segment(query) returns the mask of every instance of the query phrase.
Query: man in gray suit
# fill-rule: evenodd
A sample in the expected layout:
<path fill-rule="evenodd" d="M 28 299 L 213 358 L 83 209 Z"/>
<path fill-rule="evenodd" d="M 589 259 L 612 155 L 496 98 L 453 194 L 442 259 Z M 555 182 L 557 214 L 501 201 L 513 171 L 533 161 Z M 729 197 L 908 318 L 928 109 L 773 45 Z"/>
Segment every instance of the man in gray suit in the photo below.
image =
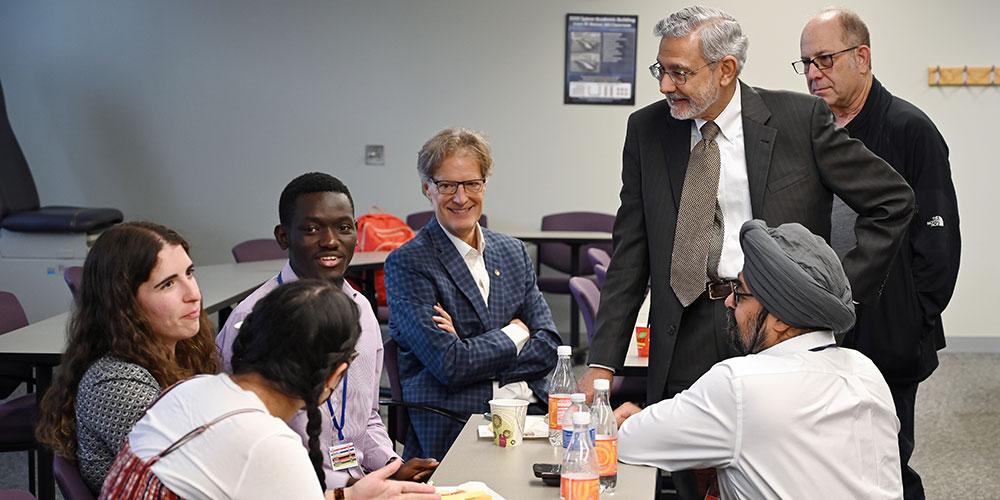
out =
<path fill-rule="evenodd" d="M 650 105 L 630 115 L 623 153 L 621 202 L 614 230 L 614 252 L 603 288 L 588 368 L 580 389 L 589 391 L 595 378 L 609 378 L 623 366 L 635 318 L 647 289 L 651 285 L 651 348 L 647 382 L 647 402 L 653 403 L 682 392 L 717 362 L 736 355 L 725 332 L 729 319 L 724 303 L 744 262 L 737 233 L 745 221 L 762 218 L 770 227 L 796 221 L 829 242 L 832 197 L 835 193 L 859 214 L 855 226 L 858 245 L 842 259 L 856 302 L 865 302 L 876 298 L 913 211 L 913 193 L 902 178 L 887 164 L 835 126 L 828 106 L 820 99 L 804 94 L 751 88 L 737 79 L 746 58 L 748 41 L 736 19 L 720 10 L 696 6 L 677 11 L 658 23 L 654 32 L 661 38 L 656 62 L 649 68 L 667 99 Z M 681 498 L 698 497 L 693 474 L 673 474 Z"/>

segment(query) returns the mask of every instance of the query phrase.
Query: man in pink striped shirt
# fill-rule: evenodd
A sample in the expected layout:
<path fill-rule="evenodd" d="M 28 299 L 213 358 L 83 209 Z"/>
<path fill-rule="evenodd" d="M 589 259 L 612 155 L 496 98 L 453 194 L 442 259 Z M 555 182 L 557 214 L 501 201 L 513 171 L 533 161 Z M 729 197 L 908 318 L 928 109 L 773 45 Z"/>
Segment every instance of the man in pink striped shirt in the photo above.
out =
<path fill-rule="evenodd" d="M 379 324 L 368 300 L 343 278 L 355 250 L 357 238 L 353 201 L 348 189 L 339 179 L 322 173 L 307 173 L 292 180 L 284 189 L 279 200 L 279 223 L 273 231 L 279 246 L 288 251 L 289 260 L 279 274 L 265 283 L 236 307 L 216 338 L 227 372 L 231 369 L 232 346 L 243 320 L 259 299 L 282 284 L 302 278 L 326 279 L 340 285 L 345 293 L 355 301 L 360 313 L 361 335 L 356 348 L 358 356 L 351 364 L 342 384 L 321 407 L 324 419 L 320 440 L 323 449 L 327 488 L 338 488 L 354 482 L 367 472 L 378 469 L 397 457 L 378 412 L 378 399 L 383 353 Z M 421 481 L 427 479 L 438 463 L 432 459 L 412 458 L 401 467 L 392 479 Z M 300 412 L 288 424 L 306 441 L 306 412 Z"/>

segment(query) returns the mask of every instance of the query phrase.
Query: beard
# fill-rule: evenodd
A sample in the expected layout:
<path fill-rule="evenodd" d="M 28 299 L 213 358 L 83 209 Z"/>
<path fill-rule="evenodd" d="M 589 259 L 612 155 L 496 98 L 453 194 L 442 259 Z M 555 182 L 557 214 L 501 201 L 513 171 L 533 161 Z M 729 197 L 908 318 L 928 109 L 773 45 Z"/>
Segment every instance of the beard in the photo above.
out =
<path fill-rule="evenodd" d="M 720 87 L 716 85 L 712 85 L 701 91 L 695 91 L 688 94 L 682 94 L 674 92 L 667 94 L 668 101 L 671 116 L 679 120 L 686 120 L 695 118 L 703 115 L 708 108 L 718 100 L 720 93 Z M 687 103 L 686 110 L 670 105 L 670 98 L 687 98 Z"/>
<path fill-rule="evenodd" d="M 727 330 L 729 339 L 732 347 L 741 357 L 750 354 L 754 354 L 763 350 L 765 340 L 764 331 L 764 326 L 768 313 L 766 309 L 762 308 L 760 312 L 749 320 L 744 333 L 735 316 L 735 311 L 730 309 L 727 313 Z"/>

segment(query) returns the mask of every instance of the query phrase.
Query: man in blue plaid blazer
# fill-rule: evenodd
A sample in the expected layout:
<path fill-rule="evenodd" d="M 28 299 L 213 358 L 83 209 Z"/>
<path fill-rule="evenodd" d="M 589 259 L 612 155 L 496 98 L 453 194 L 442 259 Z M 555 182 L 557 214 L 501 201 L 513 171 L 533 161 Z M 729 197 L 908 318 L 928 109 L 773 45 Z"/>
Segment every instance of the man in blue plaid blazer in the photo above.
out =
<path fill-rule="evenodd" d="M 417 159 L 424 192 L 435 206 L 435 217 L 409 242 L 390 253 L 385 265 L 385 279 L 390 309 L 390 333 L 399 345 L 399 365 L 404 401 L 444 408 L 465 416 L 487 411 L 490 398 L 516 398 L 531 401 L 528 412 L 545 413 L 547 400 L 545 379 L 556 363 L 556 349 L 560 342 L 549 308 L 537 287 L 533 263 L 521 241 L 480 227 L 478 222 L 492 161 L 486 141 L 477 133 L 463 129 L 448 129 L 436 135 L 422 149 Z M 410 411 L 411 431 L 406 441 L 403 457 L 418 456 L 442 459 L 463 426 L 429 411 Z"/>

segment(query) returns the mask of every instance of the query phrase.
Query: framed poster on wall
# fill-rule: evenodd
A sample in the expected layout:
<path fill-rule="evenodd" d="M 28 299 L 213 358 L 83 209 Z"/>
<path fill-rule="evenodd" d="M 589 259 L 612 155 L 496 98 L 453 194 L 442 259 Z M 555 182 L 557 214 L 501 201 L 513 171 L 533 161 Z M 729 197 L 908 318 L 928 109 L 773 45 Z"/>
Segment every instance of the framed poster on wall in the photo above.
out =
<path fill-rule="evenodd" d="M 571 14 L 566 15 L 564 104 L 604 104 L 635 105 L 636 52 L 636 39 L 638 16 L 626 15 Z"/>

